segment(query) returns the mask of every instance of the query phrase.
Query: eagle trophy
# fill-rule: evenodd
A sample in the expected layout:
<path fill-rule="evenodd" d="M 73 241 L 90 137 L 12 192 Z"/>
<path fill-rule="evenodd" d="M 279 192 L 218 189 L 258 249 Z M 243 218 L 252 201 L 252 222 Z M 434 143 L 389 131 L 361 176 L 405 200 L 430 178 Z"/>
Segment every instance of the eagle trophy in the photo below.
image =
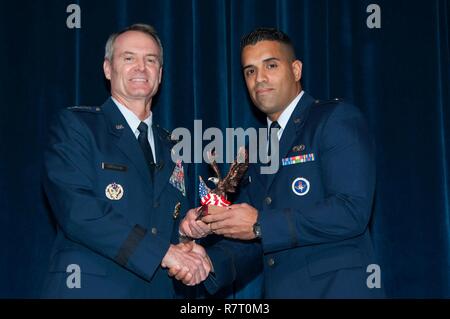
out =
<path fill-rule="evenodd" d="M 241 147 L 238 152 L 237 157 L 233 162 L 225 178 L 221 179 L 221 174 L 213 153 L 208 153 L 208 157 L 210 161 L 210 164 L 216 176 L 208 178 L 208 180 L 213 182 L 216 186 L 213 190 L 207 187 L 201 176 L 199 176 L 200 181 L 199 190 L 202 205 L 198 212 L 197 221 L 208 214 L 208 207 L 212 208 L 215 206 L 225 207 L 231 204 L 227 199 L 227 194 L 236 192 L 237 188 L 249 165 L 248 154 L 245 148 Z"/>

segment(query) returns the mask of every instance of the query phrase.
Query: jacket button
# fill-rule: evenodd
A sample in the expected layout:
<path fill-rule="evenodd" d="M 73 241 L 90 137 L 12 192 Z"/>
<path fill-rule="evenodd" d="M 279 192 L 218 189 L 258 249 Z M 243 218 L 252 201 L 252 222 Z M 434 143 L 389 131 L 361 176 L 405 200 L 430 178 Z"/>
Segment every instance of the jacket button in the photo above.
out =
<path fill-rule="evenodd" d="M 159 202 L 154 202 L 153 205 L 154 208 L 158 208 L 160 206 Z"/>
<path fill-rule="evenodd" d="M 154 227 L 151 229 L 151 233 L 154 235 L 158 234 L 157 233 L 157 229 L 158 228 Z"/>
<path fill-rule="evenodd" d="M 264 200 L 267 205 L 270 205 L 272 201 L 271 197 L 269 196 L 264 199 L 266 200 Z"/>
<path fill-rule="evenodd" d="M 271 267 L 275 264 L 275 260 L 273 258 L 269 258 L 267 262 L 270 267 Z"/>

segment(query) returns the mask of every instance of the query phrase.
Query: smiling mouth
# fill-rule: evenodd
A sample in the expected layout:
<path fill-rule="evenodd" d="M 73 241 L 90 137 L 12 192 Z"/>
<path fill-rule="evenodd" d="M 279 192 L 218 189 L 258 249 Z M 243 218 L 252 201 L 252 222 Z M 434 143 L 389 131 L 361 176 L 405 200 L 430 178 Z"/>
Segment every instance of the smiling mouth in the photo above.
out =
<path fill-rule="evenodd" d="M 147 83 L 148 81 L 148 79 L 140 78 L 133 78 L 128 81 L 134 82 Z"/>

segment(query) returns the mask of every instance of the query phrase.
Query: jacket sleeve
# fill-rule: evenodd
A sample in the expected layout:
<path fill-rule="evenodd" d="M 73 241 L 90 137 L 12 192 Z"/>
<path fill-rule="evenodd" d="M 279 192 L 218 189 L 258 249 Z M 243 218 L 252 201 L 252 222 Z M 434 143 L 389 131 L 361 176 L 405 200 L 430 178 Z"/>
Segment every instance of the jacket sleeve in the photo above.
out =
<path fill-rule="evenodd" d="M 221 238 L 218 242 L 205 248 L 211 260 L 214 267 L 214 273 L 210 275 L 204 283 L 205 287 L 210 294 L 214 294 L 224 288 L 232 286 L 236 282 L 244 283 L 250 281 L 262 272 L 262 248 L 260 242 L 256 240 L 248 241 L 244 241 Z"/>
<path fill-rule="evenodd" d="M 205 242 L 206 250 L 214 266 L 214 274 L 210 275 L 204 283 L 205 287 L 210 294 L 214 294 L 227 287 L 231 287 L 233 284 L 244 285 L 249 282 L 261 273 L 263 269 L 262 246 L 259 240 L 244 241 L 240 240 L 229 239 L 219 236 L 209 236 Z M 235 203 L 249 202 L 245 189 L 242 189 Z"/>
<path fill-rule="evenodd" d="M 318 158 L 321 166 L 321 171 L 325 194 L 325 198 L 309 208 L 285 209 L 269 209 L 261 211 L 258 218 L 261 225 L 263 250 L 269 252 L 300 246 L 332 242 L 346 239 L 360 235 L 364 232 L 369 222 L 375 183 L 375 166 L 373 144 L 369 137 L 368 128 L 362 115 L 356 107 L 346 104 L 338 104 L 325 121 L 321 134 Z"/>
<path fill-rule="evenodd" d="M 95 141 L 85 124 L 70 111 L 64 109 L 58 116 L 50 131 L 50 139 L 49 146 L 45 154 L 45 167 L 43 179 L 44 187 L 59 227 L 69 239 L 80 244 L 105 257 L 110 259 L 147 280 L 151 280 L 169 246 L 169 242 L 160 237 L 149 232 L 142 226 L 133 224 L 126 218 L 126 214 L 113 208 L 109 200 L 95 193 L 96 185 L 93 150 L 96 146 Z"/>

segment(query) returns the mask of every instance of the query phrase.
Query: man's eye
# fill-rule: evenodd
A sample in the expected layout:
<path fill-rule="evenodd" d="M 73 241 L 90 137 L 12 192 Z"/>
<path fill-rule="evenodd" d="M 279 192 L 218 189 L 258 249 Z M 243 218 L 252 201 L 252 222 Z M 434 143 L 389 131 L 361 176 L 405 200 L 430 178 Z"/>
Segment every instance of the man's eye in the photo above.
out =
<path fill-rule="evenodd" d="M 268 64 L 267 68 L 270 69 L 277 68 L 277 64 L 273 63 L 269 64 Z"/>
<path fill-rule="evenodd" d="M 132 61 L 133 58 L 128 56 L 126 57 L 124 57 L 124 61 L 128 62 Z"/>
<path fill-rule="evenodd" d="M 147 61 L 147 62 L 152 63 L 156 63 L 156 59 L 152 58 L 148 58 Z"/>
<path fill-rule="evenodd" d="M 252 69 L 247 69 L 245 72 L 245 76 L 247 76 L 247 77 L 253 74 L 254 74 L 255 71 Z"/>

